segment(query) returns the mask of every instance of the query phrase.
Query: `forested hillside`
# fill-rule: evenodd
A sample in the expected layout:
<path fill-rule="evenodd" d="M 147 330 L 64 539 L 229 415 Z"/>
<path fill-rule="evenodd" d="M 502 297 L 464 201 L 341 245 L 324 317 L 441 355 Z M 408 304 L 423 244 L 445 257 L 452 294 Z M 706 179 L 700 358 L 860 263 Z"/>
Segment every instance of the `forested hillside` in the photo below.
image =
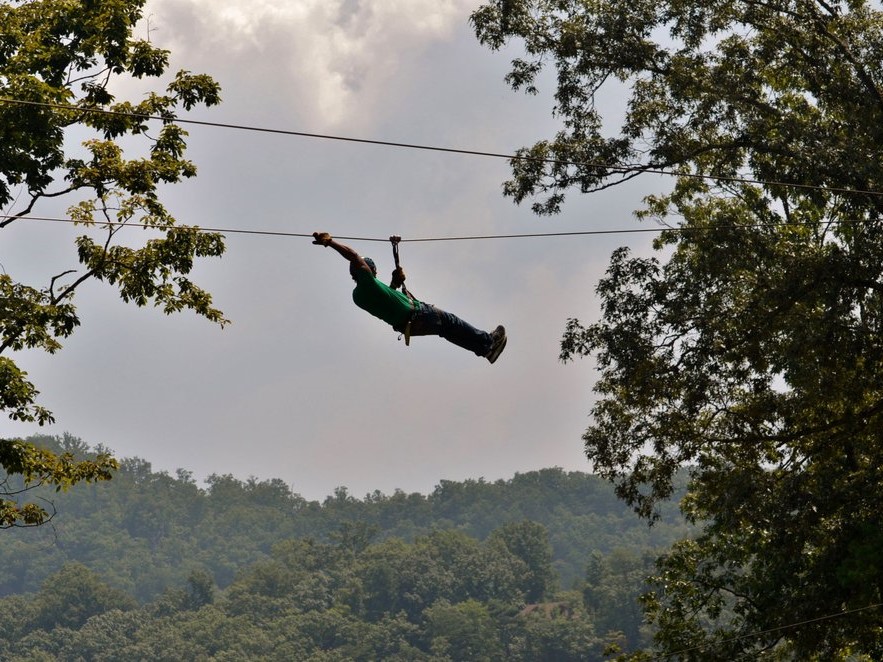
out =
<path fill-rule="evenodd" d="M 598 659 L 609 640 L 631 649 L 646 642 L 637 601 L 658 551 L 690 533 L 672 506 L 652 528 L 624 508 L 604 481 L 586 474 L 550 469 L 517 475 L 508 481 L 441 481 L 430 495 L 376 492 L 358 499 L 341 487 L 321 503 L 307 501 L 280 480 L 259 480 L 212 475 L 200 486 L 185 469 L 172 476 L 139 459 L 126 459 L 112 481 L 46 495 L 57 512 L 50 526 L 5 531 L 0 553 L 1 659 L 142 659 L 241 659 L 254 656 L 281 659 Z M 95 451 L 77 438 L 31 438 L 30 442 L 87 457 Z"/>

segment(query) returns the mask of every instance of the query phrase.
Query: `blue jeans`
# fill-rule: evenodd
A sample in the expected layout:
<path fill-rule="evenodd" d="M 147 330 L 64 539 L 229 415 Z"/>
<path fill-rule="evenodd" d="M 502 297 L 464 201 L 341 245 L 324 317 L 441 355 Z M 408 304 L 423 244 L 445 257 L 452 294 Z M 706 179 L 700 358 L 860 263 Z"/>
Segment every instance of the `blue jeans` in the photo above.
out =
<path fill-rule="evenodd" d="M 488 332 L 478 329 L 456 316 L 427 303 L 415 302 L 415 309 L 412 314 L 410 334 L 414 336 L 431 335 L 437 335 L 458 346 L 473 352 L 479 356 L 484 356 L 490 351 L 493 341 L 492 337 Z M 400 332 L 404 332 L 404 328 L 396 328 Z"/>

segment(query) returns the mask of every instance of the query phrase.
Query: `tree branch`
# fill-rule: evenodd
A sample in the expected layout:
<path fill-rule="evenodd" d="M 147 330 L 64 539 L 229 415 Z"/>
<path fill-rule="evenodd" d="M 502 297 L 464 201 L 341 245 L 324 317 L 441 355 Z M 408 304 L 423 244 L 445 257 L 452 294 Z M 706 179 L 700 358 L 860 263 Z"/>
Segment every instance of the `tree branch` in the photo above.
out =
<path fill-rule="evenodd" d="M 68 274 L 77 272 L 75 270 L 71 269 L 63 272 L 55 276 L 51 279 L 50 288 L 49 286 L 50 301 L 55 304 L 61 299 L 56 299 L 54 292 L 54 287 L 57 280 L 62 277 Z"/>
<path fill-rule="evenodd" d="M 816 26 L 820 35 L 835 44 L 845 58 L 852 66 L 861 82 L 873 96 L 881 112 L 883 112 L 883 91 L 875 82 L 873 78 L 852 51 L 848 44 L 839 36 L 831 32 L 826 21 L 816 13 L 812 12 L 813 22 Z M 819 0 L 815 0 L 822 6 L 832 13 L 832 10 Z"/>
<path fill-rule="evenodd" d="M 5 227 L 15 221 L 23 218 L 30 214 L 38 200 L 42 198 L 53 198 L 63 196 L 84 187 L 80 185 L 72 185 L 65 189 L 49 193 L 44 192 L 32 193 L 30 201 L 26 207 L 20 211 L 7 215 L 0 220 L 0 228 Z"/>

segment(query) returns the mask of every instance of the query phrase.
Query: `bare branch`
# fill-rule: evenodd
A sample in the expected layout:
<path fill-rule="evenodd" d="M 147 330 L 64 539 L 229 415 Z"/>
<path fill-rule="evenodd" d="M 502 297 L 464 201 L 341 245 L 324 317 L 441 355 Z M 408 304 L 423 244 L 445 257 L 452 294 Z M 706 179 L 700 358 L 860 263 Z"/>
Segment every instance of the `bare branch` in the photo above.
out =
<path fill-rule="evenodd" d="M 54 293 L 54 289 L 56 281 L 60 278 L 68 274 L 76 273 L 76 270 L 71 269 L 63 272 L 55 276 L 51 279 L 50 288 L 49 286 L 50 300 L 55 302 L 56 298 Z"/>

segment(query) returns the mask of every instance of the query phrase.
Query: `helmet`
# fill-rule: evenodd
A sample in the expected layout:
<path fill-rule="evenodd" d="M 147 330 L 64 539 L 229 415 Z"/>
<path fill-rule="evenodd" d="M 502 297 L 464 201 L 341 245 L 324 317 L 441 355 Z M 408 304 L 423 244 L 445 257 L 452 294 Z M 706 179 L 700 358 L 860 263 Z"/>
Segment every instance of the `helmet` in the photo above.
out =
<path fill-rule="evenodd" d="M 372 271 L 375 276 L 376 276 L 377 272 L 377 270 L 375 262 L 369 257 L 363 257 L 363 259 Z"/>

